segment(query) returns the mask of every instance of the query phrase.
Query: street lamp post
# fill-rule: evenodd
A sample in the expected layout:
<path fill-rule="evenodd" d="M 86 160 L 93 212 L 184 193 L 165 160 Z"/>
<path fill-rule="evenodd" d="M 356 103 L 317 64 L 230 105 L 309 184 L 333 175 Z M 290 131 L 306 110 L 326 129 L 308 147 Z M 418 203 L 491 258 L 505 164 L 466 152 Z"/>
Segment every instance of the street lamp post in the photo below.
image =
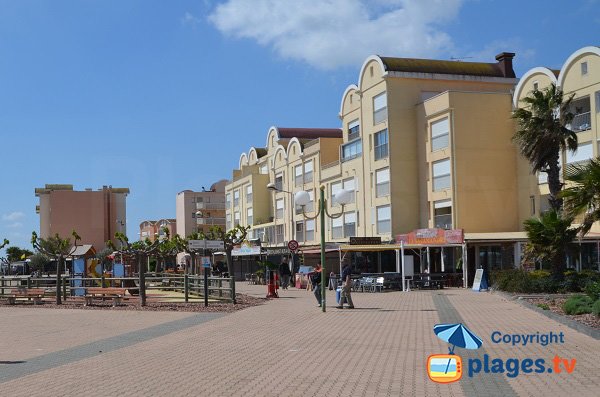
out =
<path fill-rule="evenodd" d="M 344 212 L 344 205 L 349 203 L 351 200 L 351 192 L 343 189 L 337 191 L 333 198 L 337 203 L 341 204 L 341 209 L 340 213 L 334 215 L 327 212 L 327 202 L 324 195 L 324 191 L 325 187 L 321 184 L 320 189 L 320 198 L 319 198 L 317 214 L 313 217 L 307 216 L 305 212 L 305 207 L 310 201 L 310 197 L 307 191 L 300 191 L 295 194 L 295 204 L 302 206 L 302 212 L 304 217 L 312 220 L 319 217 L 320 223 L 320 229 L 321 267 L 321 303 L 322 311 L 326 313 L 326 282 L 325 247 L 325 215 L 332 219 L 340 218 Z"/>

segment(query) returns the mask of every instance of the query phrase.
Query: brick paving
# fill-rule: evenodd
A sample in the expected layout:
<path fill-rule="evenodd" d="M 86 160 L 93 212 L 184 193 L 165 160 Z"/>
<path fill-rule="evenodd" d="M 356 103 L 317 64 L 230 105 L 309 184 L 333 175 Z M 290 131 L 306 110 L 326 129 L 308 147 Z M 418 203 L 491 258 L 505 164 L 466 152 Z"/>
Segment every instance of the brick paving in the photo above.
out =
<path fill-rule="evenodd" d="M 168 312 L 54 310 L 0 306 L 0 396 L 73 396 L 83 394 L 101 396 L 419 396 L 525 395 L 536 396 L 573 392 L 580 396 L 598 396 L 600 342 L 497 295 L 458 289 L 413 292 L 357 293 L 353 295 L 357 310 L 335 310 L 333 291 L 328 291 L 328 312 L 321 313 L 311 292 L 291 289 L 263 305 L 228 314 Z M 448 345 L 432 334 L 434 324 L 450 321 L 463 322 L 484 340 L 485 353 L 494 358 L 551 358 L 556 354 L 578 360 L 573 374 L 522 374 L 512 379 L 503 374 L 477 375 L 445 386 L 429 380 L 424 369 L 429 354 L 446 353 Z M 565 345 L 516 347 L 491 343 L 490 334 L 495 330 L 507 333 L 565 332 Z M 258 296 L 266 296 L 266 287 L 238 283 L 237 291 Z M 482 349 L 468 353 L 458 347 L 455 352 L 466 358 L 483 356 Z"/>

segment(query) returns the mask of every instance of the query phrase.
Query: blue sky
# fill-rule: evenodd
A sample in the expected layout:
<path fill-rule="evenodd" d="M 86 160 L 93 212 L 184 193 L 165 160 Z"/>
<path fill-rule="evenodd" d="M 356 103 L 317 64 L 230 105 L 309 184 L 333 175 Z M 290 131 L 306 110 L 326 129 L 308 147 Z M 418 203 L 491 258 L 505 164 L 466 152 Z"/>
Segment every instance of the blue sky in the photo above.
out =
<path fill-rule="evenodd" d="M 241 153 L 264 143 L 269 126 L 296 127 L 340 127 L 338 114 L 341 96 L 348 85 L 356 82 L 360 66 L 368 54 L 494 62 L 494 55 L 503 51 L 516 52 L 515 69 L 519 76 L 536 65 L 559 68 L 571 53 L 586 45 L 600 45 L 600 1 L 386 0 L 25 0 L 0 0 L 0 165 L 0 240 L 7 237 L 13 245 L 29 248 L 30 231 L 39 230 L 34 189 L 49 183 L 69 183 L 77 190 L 106 186 L 129 187 L 127 226 L 130 239 L 137 239 L 138 225 L 142 220 L 175 217 L 175 194 L 184 189 L 198 190 L 220 179 L 230 178 Z"/>

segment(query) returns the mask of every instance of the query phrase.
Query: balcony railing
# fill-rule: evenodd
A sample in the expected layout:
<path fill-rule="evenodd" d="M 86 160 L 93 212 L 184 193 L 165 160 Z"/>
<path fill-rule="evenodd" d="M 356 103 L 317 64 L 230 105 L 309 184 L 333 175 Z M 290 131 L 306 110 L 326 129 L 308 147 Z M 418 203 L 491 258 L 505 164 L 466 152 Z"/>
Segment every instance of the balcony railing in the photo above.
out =
<path fill-rule="evenodd" d="M 587 130 L 591 129 L 591 114 L 589 111 L 584 113 L 580 113 L 575 115 L 571 123 L 570 128 L 573 131 L 578 132 Z"/>
<path fill-rule="evenodd" d="M 448 229 L 452 229 L 452 217 L 451 213 L 446 215 L 439 215 L 434 217 L 434 226 L 435 228 Z"/>
<path fill-rule="evenodd" d="M 218 203 L 209 203 L 200 202 L 196 203 L 196 209 L 201 210 L 201 209 L 214 210 L 224 210 L 225 208 L 225 204 L 224 202 Z"/>
<path fill-rule="evenodd" d="M 196 218 L 196 220 L 197 224 L 206 225 L 221 225 L 225 224 L 225 219 L 227 218 L 221 217 L 223 218 L 213 217 L 208 217 L 204 218 Z"/>

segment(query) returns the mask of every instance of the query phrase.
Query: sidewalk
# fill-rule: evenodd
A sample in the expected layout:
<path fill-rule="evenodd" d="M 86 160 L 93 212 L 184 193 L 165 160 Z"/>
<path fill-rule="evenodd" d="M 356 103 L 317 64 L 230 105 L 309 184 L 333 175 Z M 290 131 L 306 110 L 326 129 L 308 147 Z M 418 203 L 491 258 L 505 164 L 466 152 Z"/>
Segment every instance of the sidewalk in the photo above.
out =
<path fill-rule="evenodd" d="M 335 310 L 335 294 L 328 290 L 326 314 L 321 312 L 312 293 L 291 288 L 263 305 L 228 314 L 159 312 L 58 310 L 0 306 L 0 395 L 23 396 L 73 396 L 83 394 L 98 396 L 366 396 L 499 396 L 571 394 L 581 396 L 596 396 L 600 384 L 599 369 L 600 342 L 498 295 L 459 289 L 353 294 L 356 310 Z M 447 385 L 435 383 L 428 379 L 425 368 L 428 355 L 447 353 L 448 344 L 437 338 L 431 328 L 441 322 L 463 322 L 484 341 L 482 348 L 472 352 L 457 347 L 455 353 L 462 356 L 466 372 L 468 358 L 519 358 L 544 358 L 549 363 L 555 354 L 577 360 L 573 373 L 520 374 L 513 378 L 500 374 L 477 374 L 470 378 L 466 373 L 460 381 Z M 507 334 L 564 333 L 564 344 L 543 347 L 537 344 L 518 347 L 490 342 L 490 336 L 495 330 Z M 237 292 L 265 297 L 266 287 L 240 283 L 236 285 Z"/>

